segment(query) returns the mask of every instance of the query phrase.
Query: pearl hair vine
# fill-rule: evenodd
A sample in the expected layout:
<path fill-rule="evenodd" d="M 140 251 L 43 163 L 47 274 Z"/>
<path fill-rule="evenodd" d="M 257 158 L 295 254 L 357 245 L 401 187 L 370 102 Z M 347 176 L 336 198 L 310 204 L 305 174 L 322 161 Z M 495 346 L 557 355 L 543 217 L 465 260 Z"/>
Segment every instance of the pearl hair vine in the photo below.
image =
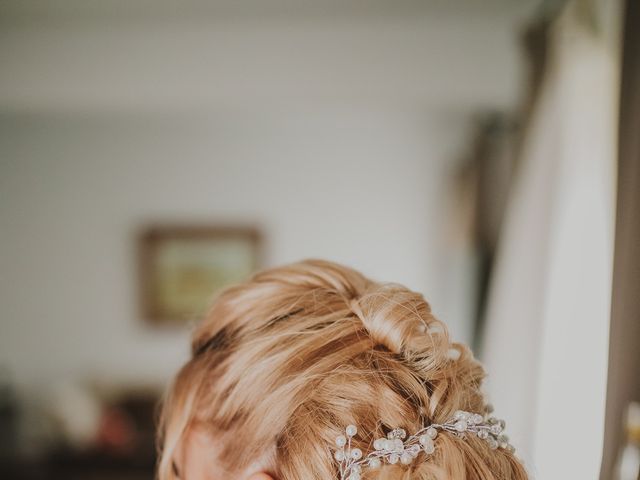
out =
<path fill-rule="evenodd" d="M 358 431 L 356 425 L 350 425 L 346 427 L 344 435 L 339 435 L 335 441 L 337 448 L 333 456 L 339 465 L 340 480 L 360 480 L 361 474 L 364 468 L 378 469 L 385 463 L 410 465 L 423 451 L 427 457 L 435 452 L 435 440 L 439 432 L 448 432 L 461 438 L 466 438 L 466 435 L 474 435 L 487 442 L 491 449 L 502 448 L 513 453 L 514 448 L 509 442 L 508 437 L 503 434 L 505 422 L 497 418 L 465 411 L 458 411 L 446 422 L 441 424 L 435 423 L 427 425 L 408 437 L 405 430 L 401 428 L 395 428 L 388 433 L 386 438 L 378 438 L 373 443 L 374 450 L 365 456 L 360 448 L 352 448 L 351 441 Z M 488 414 L 492 409 L 488 408 Z"/>

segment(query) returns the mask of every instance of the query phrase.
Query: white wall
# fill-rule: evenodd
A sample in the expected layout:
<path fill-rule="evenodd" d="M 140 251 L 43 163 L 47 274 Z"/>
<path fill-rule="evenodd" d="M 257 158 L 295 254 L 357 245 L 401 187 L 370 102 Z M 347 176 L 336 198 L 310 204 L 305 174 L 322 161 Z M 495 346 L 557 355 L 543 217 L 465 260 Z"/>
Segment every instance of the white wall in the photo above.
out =
<path fill-rule="evenodd" d="M 289 116 L 242 122 L 238 119 L 165 119 L 25 117 L 4 119 L 1 124 L 2 164 L 0 222 L 2 226 L 2 263 L 0 363 L 7 364 L 22 382 L 42 381 L 64 375 L 165 379 L 185 356 L 187 344 L 184 334 L 149 329 L 137 318 L 134 243 L 135 230 L 152 219 L 259 223 L 265 230 L 269 265 L 311 256 L 324 257 L 348 263 L 380 278 L 404 282 L 429 294 L 438 290 L 439 215 L 442 169 L 428 158 L 439 155 L 430 145 L 428 120 L 383 112 L 363 114 L 345 111 L 342 115 Z"/>
<path fill-rule="evenodd" d="M 65 2 L 57 3 L 5 2 L 0 27 L 0 360 L 21 384 L 30 385 L 66 378 L 100 378 L 110 381 L 165 381 L 187 355 L 187 332 L 154 330 L 137 319 L 134 244 L 135 230 L 148 221 L 258 222 L 265 230 L 267 262 L 271 265 L 316 255 L 347 263 L 377 278 L 402 282 L 425 293 L 459 339 L 469 340 L 468 318 L 446 316 L 446 312 L 465 310 L 448 303 L 445 190 L 452 163 L 463 148 L 470 115 L 481 107 L 508 107 L 516 101 L 520 77 L 515 28 L 526 3 L 494 1 L 466 10 L 473 2 L 405 3 L 395 12 L 392 2 L 376 1 L 369 12 L 357 2 L 336 2 L 345 11 L 331 14 L 309 6 L 289 12 L 290 4 L 266 16 L 262 7 L 234 10 L 227 1 L 222 9 L 202 10 L 202 3 L 175 18 L 167 3 L 150 4 L 130 17 L 120 12 L 123 2 Z"/>

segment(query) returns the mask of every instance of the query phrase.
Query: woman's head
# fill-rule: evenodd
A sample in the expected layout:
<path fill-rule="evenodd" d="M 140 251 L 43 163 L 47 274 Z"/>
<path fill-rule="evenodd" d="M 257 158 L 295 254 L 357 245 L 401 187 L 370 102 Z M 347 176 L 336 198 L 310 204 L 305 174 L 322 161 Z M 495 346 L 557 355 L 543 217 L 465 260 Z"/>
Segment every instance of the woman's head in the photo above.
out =
<path fill-rule="evenodd" d="M 311 260 L 257 273 L 245 283 L 229 288 L 219 296 L 192 338 L 192 358 L 180 371 L 165 401 L 160 434 L 161 459 L 159 471 L 160 480 L 184 477 L 184 466 L 189 456 L 206 454 L 205 468 L 220 471 L 220 478 L 238 478 L 252 470 L 268 472 L 277 480 L 337 480 L 337 463 L 333 458 L 335 437 L 344 432 L 345 425 L 356 424 L 360 430 L 355 445 L 368 452 L 374 440 L 397 426 L 413 432 L 430 423 L 444 423 L 458 410 L 483 412 L 486 406 L 479 389 L 484 373 L 465 346 L 450 342 L 446 327 L 433 316 L 423 296 L 400 285 L 377 283 L 349 268 L 325 261 Z M 363 479 L 409 479 L 526 480 L 522 465 L 506 449 L 491 450 L 483 440 L 471 435 L 464 439 L 445 433 L 437 436 L 435 452 L 428 459 L 408 465 L 388 465 L 377 471 L 363 472 Z"/>

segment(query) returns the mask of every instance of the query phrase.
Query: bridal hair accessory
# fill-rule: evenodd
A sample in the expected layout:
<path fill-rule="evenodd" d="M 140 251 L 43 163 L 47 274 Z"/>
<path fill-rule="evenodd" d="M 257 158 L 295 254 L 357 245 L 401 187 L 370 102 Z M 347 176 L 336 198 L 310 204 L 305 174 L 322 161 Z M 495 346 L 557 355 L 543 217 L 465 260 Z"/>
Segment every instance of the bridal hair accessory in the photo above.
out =
<path fill-rule="evenodd" d="M 339 464 L 340 480 L 359 480 L 363 468 L 378 469 L 385 462 L 389 464 L 411 464 L 422 451 L 428 456 L 435 452 L 435 441 L 439 431 L 451 433 L 462 438 L 470 434 L 486 441 L 491 449 L 503 448 L 513 453 L 514 447 L 509 444 L 508 437 L 503 434 L 506 422 L 493 417 L 487 417 L 480 414 L 463 411 L 457 411 L 451 419 L 442 424 L 433 423 L 424 427 L 409 437 L 403 428 L 395 428 L 388 433 L 386 438 L 378 438 L 373 443 L 374 450 L 365 456 L 360 449 L 351 447 L 351 440 L 357 433 L 357 427 L 353 425 L 346 426 L 345 435 L 339 435 L 334 442 L 338 448 L 334 454 L 334 458 Z"/>

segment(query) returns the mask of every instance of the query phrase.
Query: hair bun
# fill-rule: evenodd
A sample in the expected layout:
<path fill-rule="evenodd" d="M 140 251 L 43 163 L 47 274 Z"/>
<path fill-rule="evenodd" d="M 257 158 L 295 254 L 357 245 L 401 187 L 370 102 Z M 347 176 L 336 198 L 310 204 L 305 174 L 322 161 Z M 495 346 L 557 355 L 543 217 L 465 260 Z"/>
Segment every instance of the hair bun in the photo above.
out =
<path fill-rule="evenodd" d="M 395 354 L 404 354 L 414 351 L 418 351 L 428 346 L 433 347 L 434 342 L 444 350 L 448 348 L 449 342 L 447 330 L 433 315 L 429 305 L 421 294 L 414 292 L 399 284 L 389 283 L 385 284 L 376 284 L 374 288 L 366 292 L 358 298 L 351 299 L 348 304 L 353 313 L 359 318 L 373 340 Z"/>

